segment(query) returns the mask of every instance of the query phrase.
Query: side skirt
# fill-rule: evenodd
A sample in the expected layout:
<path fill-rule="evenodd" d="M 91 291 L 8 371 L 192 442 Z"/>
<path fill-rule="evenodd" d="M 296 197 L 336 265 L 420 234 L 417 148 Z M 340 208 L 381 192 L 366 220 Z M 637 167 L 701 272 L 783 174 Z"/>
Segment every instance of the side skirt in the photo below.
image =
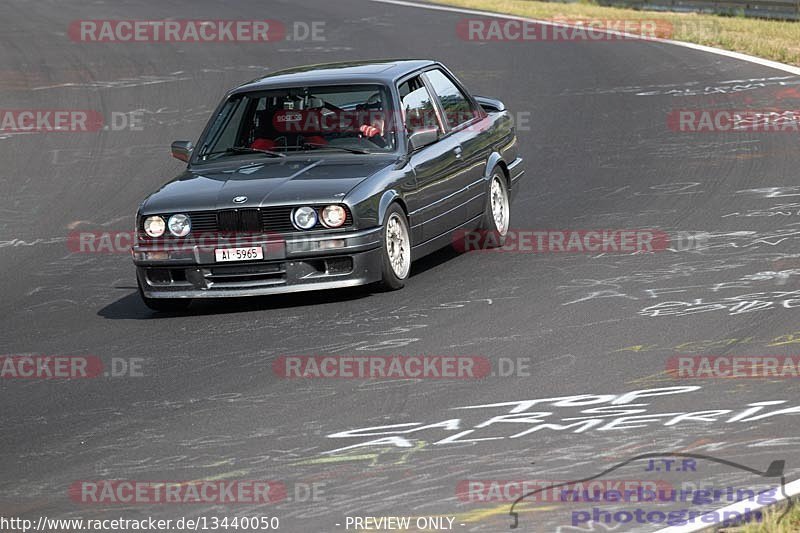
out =
<path fill-rule="evenodd" d="M 459 226 L 448 231 L 438 236 L 416 245 L 412 246 L 411 260 L 414 261 L 440 249 L 449 246 L 453 243 L 453 237 L 455 233 L 460 230 L 465 230 L 467 231 L 479 228 L 482 214 L 473 218 Z"/>

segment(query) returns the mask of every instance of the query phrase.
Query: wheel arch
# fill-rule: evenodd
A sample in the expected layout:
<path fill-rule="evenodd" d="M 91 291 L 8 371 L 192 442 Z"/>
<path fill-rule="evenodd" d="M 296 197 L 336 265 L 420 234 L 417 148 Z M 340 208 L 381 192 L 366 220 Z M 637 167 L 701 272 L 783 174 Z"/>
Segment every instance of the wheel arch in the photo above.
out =
<path fill-rule="evenodd" d="M 499 167 L 502 171 L 509 191 L 511 187 L 510 174 L 506 163 L 500 154 L 495 151 L 488 158 L 484 177 L 487 183 L 491 180 L 491 176 L 494 169 Z"/>
<path fill-rule="evenodd" d="M 409 212 L 405 201 L 397 191 L 393 190 L 389 190 L 384 192 L 379 201 L 379 211 L 378 222 L 381 226 L 385 223 L 386 214 L 389 208 L 393 203 L 397 203 L 403 211 L 410 228 Z"/>

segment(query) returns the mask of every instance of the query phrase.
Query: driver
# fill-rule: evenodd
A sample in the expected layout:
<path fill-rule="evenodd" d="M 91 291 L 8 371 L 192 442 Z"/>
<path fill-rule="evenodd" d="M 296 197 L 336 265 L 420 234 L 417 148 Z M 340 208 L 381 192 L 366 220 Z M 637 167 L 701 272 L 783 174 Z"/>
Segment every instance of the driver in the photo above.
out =
<path fill-rule="evenodd" d="M 367 138 L 372 142 L 381 147 L 385 147 L 387 143 L 384 137 L 385 120 L 383 116 L 376 114 L 370 114 L 370 118 L 369 123 L 360 126 L 359 131 L 362 137 Z"/>
<path fill-rule="evenodd" d="M 360 108 L 367 111 L 367 116 L 365 121 L 359 128 L 360 138 L 367 138 L 376 145 L 383 147 L 387 147 L 387 140 L 384 138 L 386 122 L 380 93 L 373 93 Z"/>

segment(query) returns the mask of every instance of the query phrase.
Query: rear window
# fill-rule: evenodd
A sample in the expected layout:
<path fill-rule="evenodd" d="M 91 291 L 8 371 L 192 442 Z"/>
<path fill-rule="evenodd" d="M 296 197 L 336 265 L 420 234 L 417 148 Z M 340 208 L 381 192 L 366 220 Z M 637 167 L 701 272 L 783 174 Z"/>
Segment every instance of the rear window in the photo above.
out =
<path fill-rule="evenodd" d="M 440 70 L 427 71 L 426 75 L 441 103 L 445 113 L 445 117 L 450 128 L 454 128 L 471 120 L 477 116 L 477 112 L 472 106 L 471 102 L 466 96 L 455 84 L 452 80 Z"/>

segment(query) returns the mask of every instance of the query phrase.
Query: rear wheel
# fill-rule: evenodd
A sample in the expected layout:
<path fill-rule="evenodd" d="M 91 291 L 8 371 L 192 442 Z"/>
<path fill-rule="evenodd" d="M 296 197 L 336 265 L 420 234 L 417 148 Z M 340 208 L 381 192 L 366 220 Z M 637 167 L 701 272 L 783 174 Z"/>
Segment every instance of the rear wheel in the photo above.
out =
<path fill-rule="evenodd" d="M 188 298 L 183 299 L 171 298 L 150 298 L 145 296 L 143 290 L 141 280 L 137 280 L 139 294 L 144 304 L 152 310 L 160 312 L 177 312 L 184 311 L 189 307 L 193 300 Z"/>
<path fill-rule="evenodd" d="M 510 206 L 508 188 L 505 177 L 501 169 L 497 167 L 493 170 L 489 186 L 489 192 L 483 218 L 481 225 L 481 229 L 492 234 L 491 236 L 486 236 L 485 239 L 488 247 L 504 245 L 508 234 L 510 218 Z"/>
<path fill-rule="evenodd" d="M 411 259 L 411 249 L 410 234 L 406 217 L 402 209 L 396 204 L 392 204 L 387 211 L 382 233 L 382 284 L 385 289 L 396 290 L 402 288 L 410 273 Z"/>

